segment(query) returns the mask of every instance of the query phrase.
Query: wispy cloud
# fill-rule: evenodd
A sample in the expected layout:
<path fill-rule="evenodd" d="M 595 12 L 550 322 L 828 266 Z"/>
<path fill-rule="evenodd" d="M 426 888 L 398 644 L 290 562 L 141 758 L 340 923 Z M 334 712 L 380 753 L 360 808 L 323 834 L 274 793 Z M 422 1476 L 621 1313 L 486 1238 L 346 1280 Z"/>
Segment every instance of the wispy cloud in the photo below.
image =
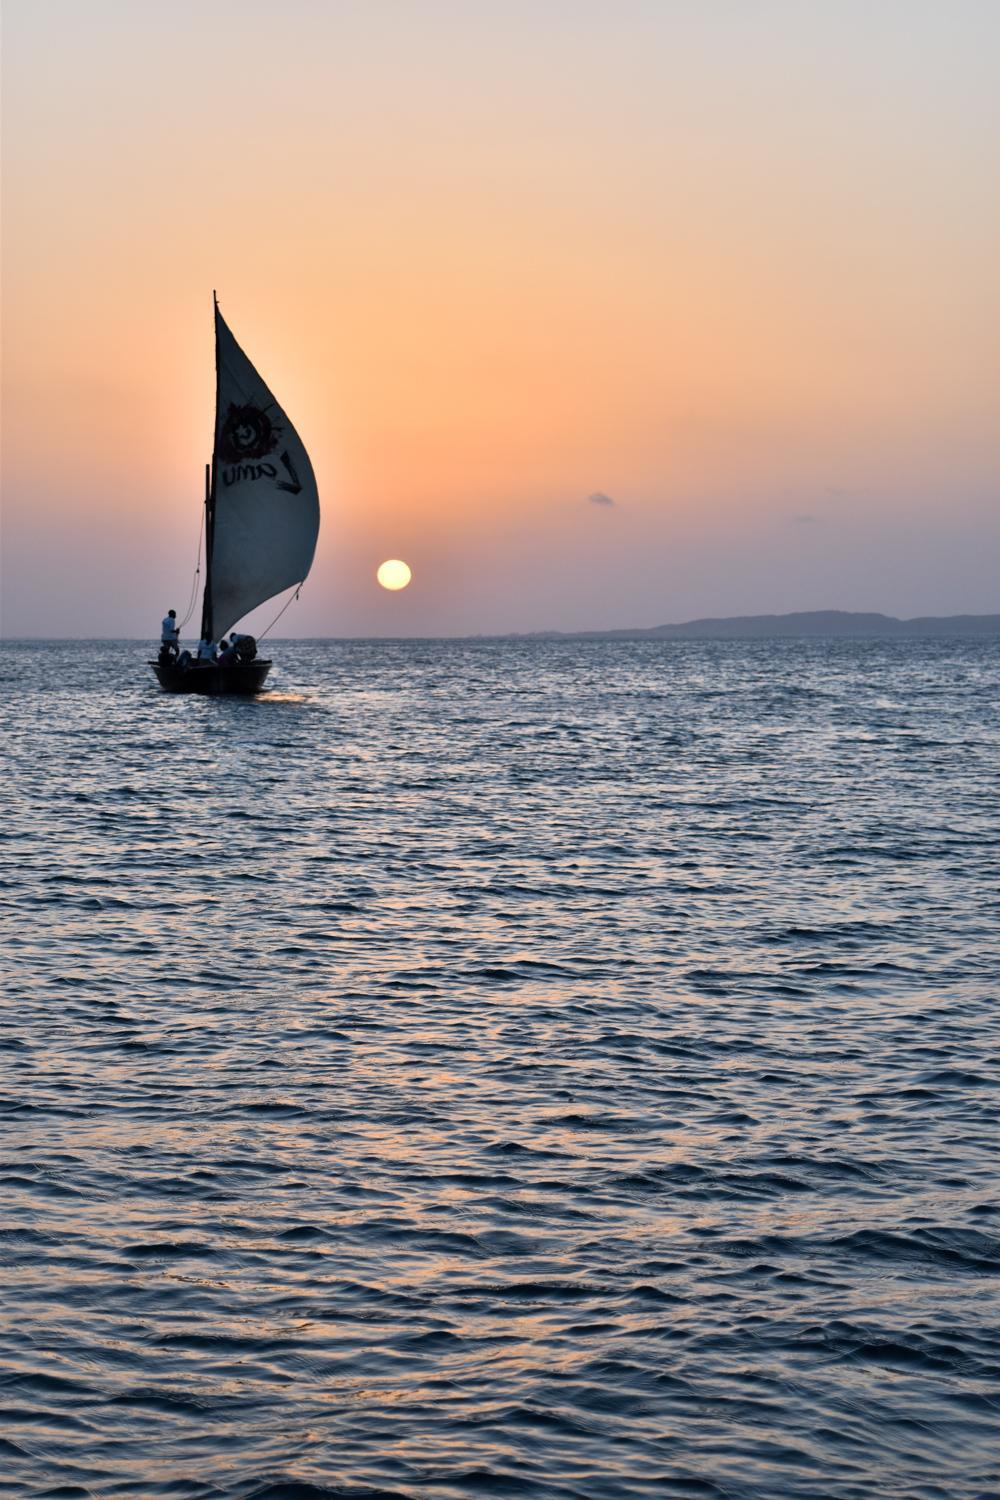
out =
<path fill-rule="evenodd" d="M 616 503 L 614 499 L 604 492 L 593 492 L 587 498 L 588 502 L 596 506 L 607 508 L 614 508 Z"/>

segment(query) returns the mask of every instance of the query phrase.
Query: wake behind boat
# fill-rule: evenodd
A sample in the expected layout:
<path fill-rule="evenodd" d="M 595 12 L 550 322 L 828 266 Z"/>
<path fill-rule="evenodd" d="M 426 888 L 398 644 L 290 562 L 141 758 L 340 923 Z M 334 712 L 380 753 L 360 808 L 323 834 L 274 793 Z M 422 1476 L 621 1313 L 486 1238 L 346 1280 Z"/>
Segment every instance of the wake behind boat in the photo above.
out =
<path fill-rule="evenodd" d="M 212 462 L 206 468 L 205 529 L 205 575 L 200 642 L 196 652 L 180 651 L 179 632 L 172 627 L 172 615 L 165 621 L 159 658 L 150 663 L 164 691 L 209 694 L 253 694 L 261 691 L 272 663 L 258 656 L 252 636 L 225 636 L 250 611 L 286 589 L 301 586 L 311 567 L 319 529 L 318 491 L 311 463 L 297 432 L 233 336 L 215 300 L 216 372 L 216 414 Z"/>

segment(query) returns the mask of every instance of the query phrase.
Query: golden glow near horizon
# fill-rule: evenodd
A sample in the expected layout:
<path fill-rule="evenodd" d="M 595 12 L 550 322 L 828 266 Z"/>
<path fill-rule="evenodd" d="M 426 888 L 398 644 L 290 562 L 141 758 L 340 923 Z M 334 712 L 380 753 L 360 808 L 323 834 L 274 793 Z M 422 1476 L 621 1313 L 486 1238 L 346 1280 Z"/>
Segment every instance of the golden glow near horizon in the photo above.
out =
<path fill-rule="evenodd" d="M 391 591 L 401 590 L 408 586 L 412 577 L 411 569 L 404 561 L 397 559 L 390 559 L 383 562 L 377 570 L 376 577 L 382 588 Z"/>

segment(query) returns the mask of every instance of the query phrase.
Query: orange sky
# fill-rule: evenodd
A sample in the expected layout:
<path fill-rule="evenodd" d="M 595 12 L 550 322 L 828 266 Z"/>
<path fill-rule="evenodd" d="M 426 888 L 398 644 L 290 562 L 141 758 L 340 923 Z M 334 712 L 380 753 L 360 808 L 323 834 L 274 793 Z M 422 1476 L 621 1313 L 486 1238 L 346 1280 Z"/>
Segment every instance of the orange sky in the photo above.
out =
<path fill-rule="evenodd" d="M 697 615 L 831 606 L 911 613 L 1000 609 L 998 499 L 1000 6 L 966 0 L 808 6 L 774 1 L 547 5 L 178 3 L 165 12 L 116 0 L 7 0 L 4 13 L 3 418 L 3 625 L 6 634 L 150 634 L 167 604 L 186 605 L 212 421 L 212 287 L 232 328 L 296 424 L 314 459 L 324 513 L 319 553 L 301 602 L 282 622 L 297 634 L 441 633 L 650 624 Z M 376 588 L 373 570 L 388 555 L 410 562 L 415 583 L 395 597 Z"/>

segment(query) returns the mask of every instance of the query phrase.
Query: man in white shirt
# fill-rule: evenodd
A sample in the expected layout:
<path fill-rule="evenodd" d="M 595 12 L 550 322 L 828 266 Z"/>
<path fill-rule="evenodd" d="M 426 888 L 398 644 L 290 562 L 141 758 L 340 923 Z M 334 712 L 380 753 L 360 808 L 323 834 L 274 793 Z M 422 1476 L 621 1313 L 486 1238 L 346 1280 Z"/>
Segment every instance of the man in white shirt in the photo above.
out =
<path fill-rule="evenodd" d="M 197 660 L 212 662 L 215 660 L 215 647 L 212 641 L 203 639 L 199 643 L 197 655 Z"/>
<path fill-rule="evenodd" d="M 176 612 L 171 608 L 161 622 L 161 642 L 159 652 L 159 660 L 162 665 L 169 665 L 175 662 L 178 650 L 179 632 L 176 622 Z"/>

